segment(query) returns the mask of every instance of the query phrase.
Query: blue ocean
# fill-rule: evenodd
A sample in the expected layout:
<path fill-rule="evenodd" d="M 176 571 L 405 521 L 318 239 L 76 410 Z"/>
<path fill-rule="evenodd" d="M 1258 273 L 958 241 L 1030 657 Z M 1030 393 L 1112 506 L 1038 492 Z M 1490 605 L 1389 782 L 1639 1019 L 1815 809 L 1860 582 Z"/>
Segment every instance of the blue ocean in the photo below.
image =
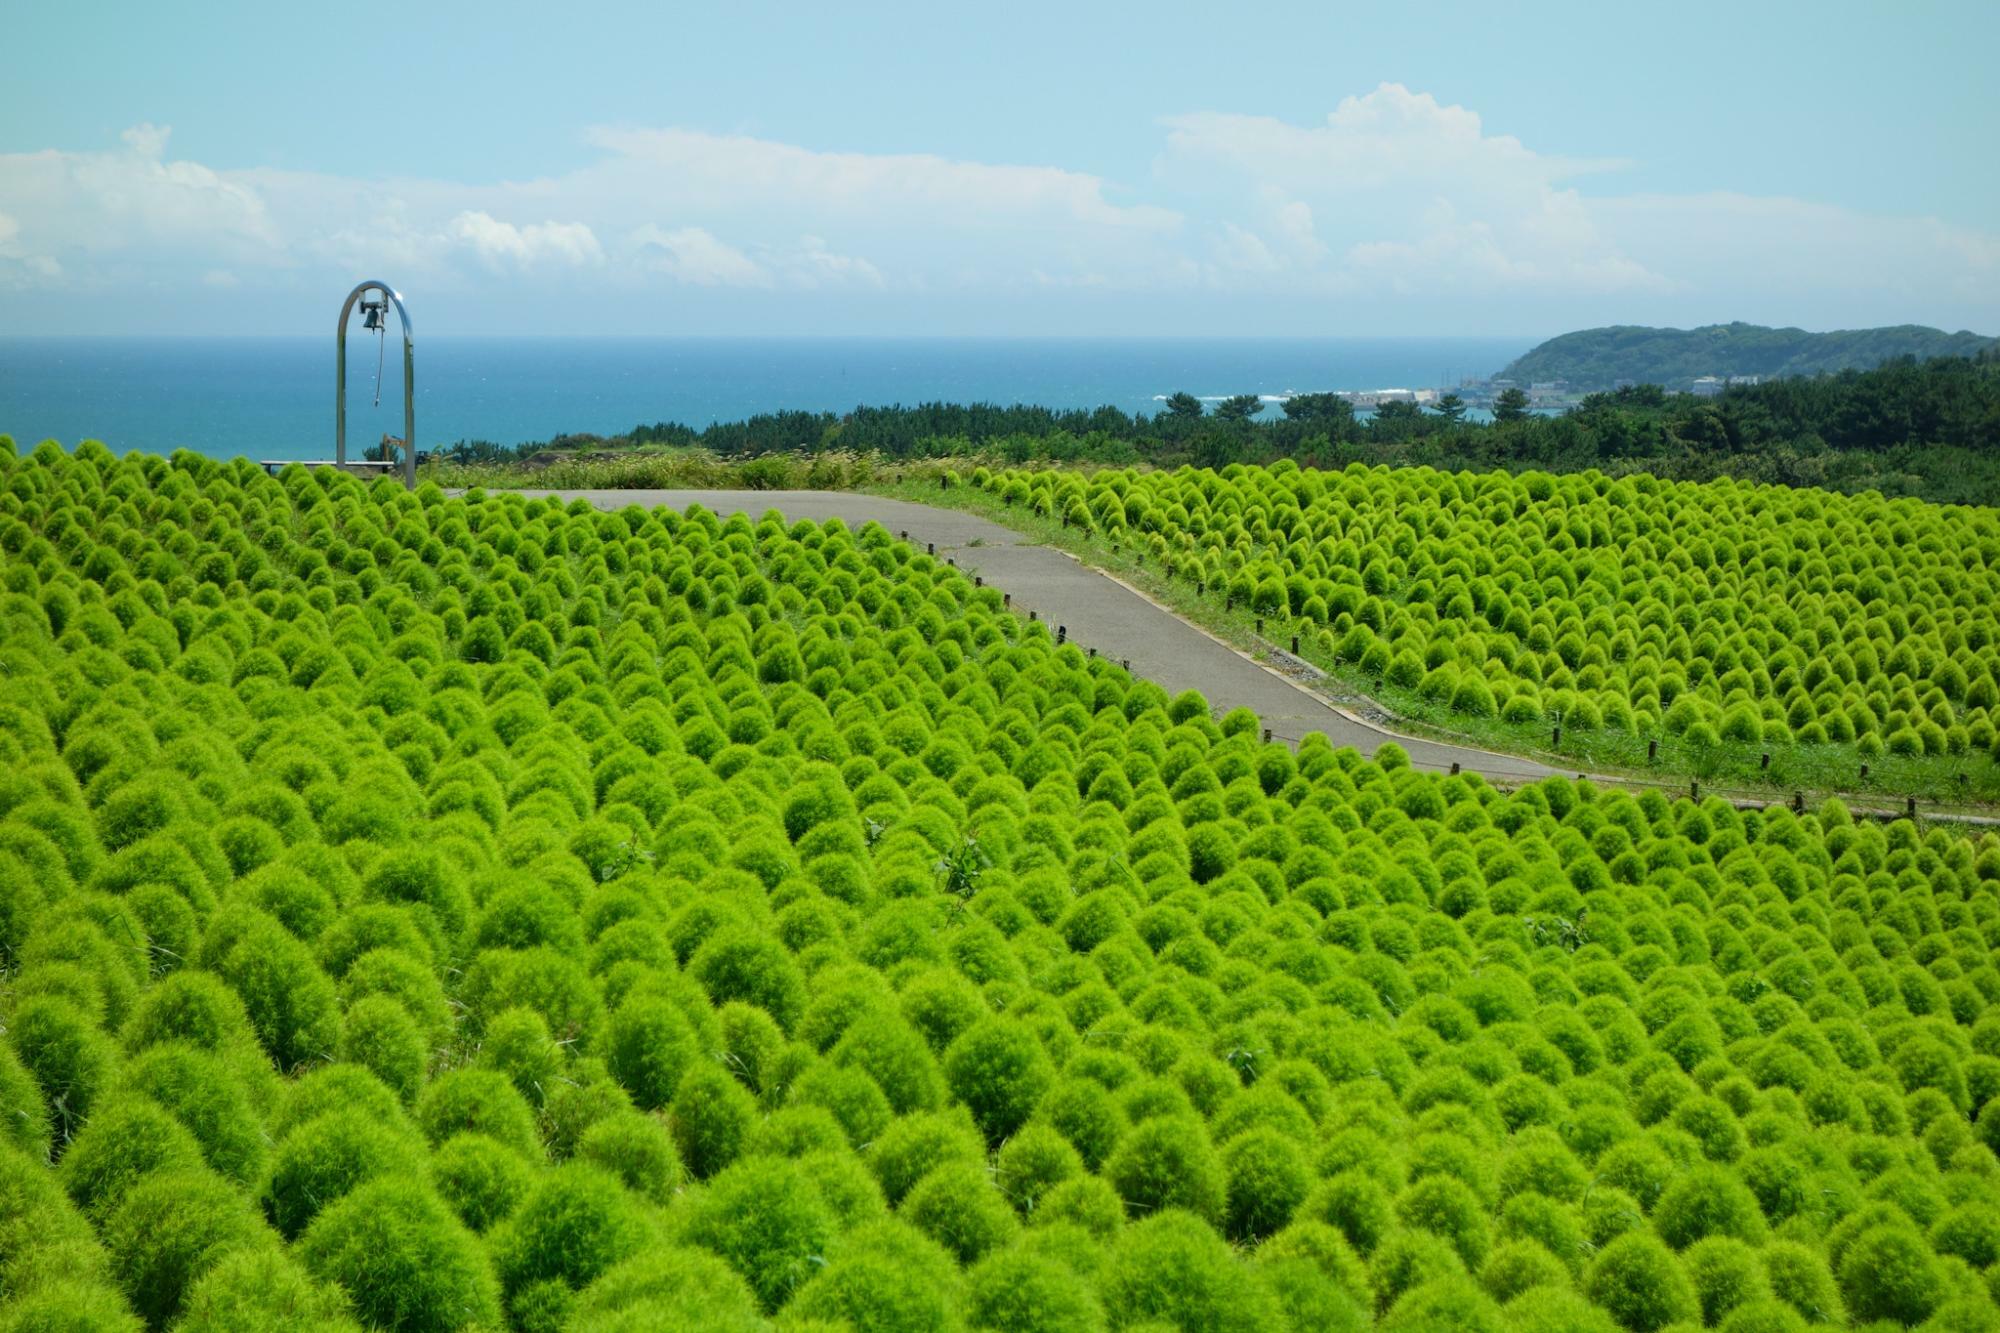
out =
<path fill-rule="evenodd" d="M 475 438 L 511 445 L 573 432 L 613 434 L 643 423 L 678 421 L 695 427 L 777 410 L 847 411 L 855 406 L 978 401 L 1155 413 L 1166 395 L 1183 390 L 1211 400 L 1241 392 L 1268 396 L 1323 390 L 1433 387 L 1494 373 L 1538 338 L 1141 339 L 827 338 L 555 338 L 441 336 L 419 341 L 415 349 L 416 433 L 419 449 Z M 285 459 L 332 456 L 335 352 L 332 338 L 0 337 L 0 430 L 27 447 L 49 437 L 70 445 L 93 438 L 118 451 L 191 449 L 214 455 Z M 349 446 L 354 450 L 403 428 L 400 347 L 389 342 L 377 406 L 377 344 L 371 337 L 351 336 L 348 362 Z"/>

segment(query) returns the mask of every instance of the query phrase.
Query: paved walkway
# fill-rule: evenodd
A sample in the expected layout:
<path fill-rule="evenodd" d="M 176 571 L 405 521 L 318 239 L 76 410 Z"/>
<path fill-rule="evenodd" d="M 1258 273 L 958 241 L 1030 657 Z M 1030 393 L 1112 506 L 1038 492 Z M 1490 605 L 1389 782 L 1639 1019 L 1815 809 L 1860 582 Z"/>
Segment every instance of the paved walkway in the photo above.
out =
<path fill-rule="evenodd" d="M 938 558 L 953 558 L 961 570 L 1010 595 L 1017 614 L 1032 611 L 1079 646 L 1129 663 L 1132 671 L 1174 694 L 1191 688 L 1201 692 L 1218 712 L 1247 706 L 1276 737 L 1294 745 L 1308 731 L 1324 732 L 1333 743 L 1372 754 L 1379 744 L 1394 739 L 1420 769 L 1447 770 L 1454 764 L 1510 783 L 1545 776 L 1554 771 L 1531 760 L 1388 733 L 1342 710 L 1126 586 L 1054 548 L 1034 544 L 1017 532 L 964 512 L 851 492 L 707 490 L 528 491 L 521 494 L 582 498 L 600 509 L 615 510 L 634 504 L 682 510 L 695 502 L 718 514 L 780 512 L 790 520 L 839 518 L 853 528 L 871 520 L 919 545 L 933 546 Z"/>

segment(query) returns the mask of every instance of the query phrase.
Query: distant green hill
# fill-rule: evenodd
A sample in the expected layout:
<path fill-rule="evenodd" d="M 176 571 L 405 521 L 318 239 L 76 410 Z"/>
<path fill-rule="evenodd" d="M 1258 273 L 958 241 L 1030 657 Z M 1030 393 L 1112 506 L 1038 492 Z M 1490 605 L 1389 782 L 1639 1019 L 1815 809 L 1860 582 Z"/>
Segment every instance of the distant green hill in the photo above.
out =
<path fill-rule="evenodd" d="M 1679 390 L 1701 376 L 1797 376 L 1854 368 L 1867 369 L 1898 357 L 1974 356 L 2000 340 L 1963 331 L 1952 333 L 1917 325 L 1813 333 L 1798 329 L 1733 323 L 1688 329 L 1615 326 L 1573 332 L 1546 341 L 1508 365 L 1498 376 L 1522 384 L 1565 379 L 1577 392 L 1607 389 L 1622 381 L 1658 384 Z"/>

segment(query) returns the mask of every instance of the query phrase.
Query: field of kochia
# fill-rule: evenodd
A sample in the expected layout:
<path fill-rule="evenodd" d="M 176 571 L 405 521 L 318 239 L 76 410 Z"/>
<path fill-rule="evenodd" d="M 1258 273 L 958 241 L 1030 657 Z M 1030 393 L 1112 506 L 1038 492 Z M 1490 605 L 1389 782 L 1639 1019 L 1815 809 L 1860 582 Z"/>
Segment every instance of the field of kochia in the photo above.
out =
<path fill-rule="evenodd" d="M 1327 747 L 1260 744 L 1258 719 L 1167 694 L 1003 611 L 998 593 L 874 529 L 441 494 L 306 470 L 0 445 L 0 1329 L 815 1330 L 1729 1330 L 2000 1327 L 2000 839 L 1852 819 L 1840 804 L 1753 812 L 1554 779 L 1513 792 Z M 1695 712 L 1693 723 L 1970 736 L 1988 720 L 1996 539 L 1990 517 L 1758 492 L 1527 482 L 1418 498 L 1415 477 L 1267 477 L 1311 502 L 1262 513 L 1233 478 L 1104 479 L 1061 501 L 1171 541 L 1215 542 L 1213 574 L 1339 623 L 1482 702 Z"/>
<path fill-rule="evenodd" d="M 1168 472 L 975 470 L 970 481 L 1007 502 L 1146 549 L 1176 572 L 1309 633 L 1332 658 L 1473 718 L 1683 737 L 1694 747 L 1853 743 L 1860 757 L 1994 754 L 2000 697 L 2000 511 L 1733 482 L 1679 483 L 1638 476 L 1449 473 L 1420 467 L 1319 472 L 1282 465 Z"/>

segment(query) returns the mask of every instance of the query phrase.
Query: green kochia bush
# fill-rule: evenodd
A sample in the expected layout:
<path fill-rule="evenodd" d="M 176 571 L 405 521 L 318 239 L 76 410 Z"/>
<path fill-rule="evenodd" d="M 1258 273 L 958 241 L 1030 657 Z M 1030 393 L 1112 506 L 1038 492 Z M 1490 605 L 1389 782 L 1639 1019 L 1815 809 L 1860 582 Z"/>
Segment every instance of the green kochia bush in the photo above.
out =
<path fill-rule="evenodd" d="M 1135 1216 L 1144 1216 L 1165 1208 L 1185 1209 L 1213 1224 L 1222 1222 L 1227 1201 L 1227 1174 L 1200 1123 L 1190 1117 L 1169 1115 L 1148 1120 L 1126 1135 L 1105 1166 L 1105 1174 Z M 1244 1204 L 1246 1218 L 1255 1219 L 1257 1214 L 1249 1203 Z"/>
<path fill-rule="evenodd" d="M 1051 1062 L 1034 1034 L 1020 1023 L 996 1018 L 975 1025 L 955 1039 L 945 1055 L 945 1076 L 954 1095 L 969 1108 L 981 1129 L 992 1139 L 1002 1139 L 1025 1122 L 1052 1080 Z"/>
<path fill-rule="evenodd" d="M 179 1311 L 190 1286 L 230 1253 L 276 1243 L 242 1195 L 219 1176 L 200 1170 L 155 1172 L 134 1184 L 103 1223 L 103 1233 L 117 1279 L 136 1310 L 156 1327 L 170 1322 Z"/>
<path fill-rule="evenodd" d="M 767 1311 L 774 1310 L 814 1272 L 813 1260 L 822 1256 L 834 1232 L 834 1218 L 805 1174 L 796 1165 L 779 1159 L 751 1158 L 723 1172 L 689 1206 L 682 1225 L 687 1242 L 714 1251 L 747 1280 Z"/>
<path fill-rule="evenodd" d="M 1945 1296 L 1944 1282 L 1937 1261 L 1921 1235 L 1911 1228 L 1890 1224 L 1866 1231 L 1848 1246 L 1838 1265 L 1840 1282 L 1850 1313 L 1861 1320 L 1890 1319 L 1907 1325 L 1923 1321 Z"/>
<path fill-rule="evenodd" d="M 294 1129 L 276 1151 L 264 1186 L 263 1199 L 269 1220 L 286 1238 L 296 1237 L 321 1210 L 367 1180 L 383 1176 L 407 1178 L 422 1175 L 426 1161 L 421 1142 L 405 1128 L 382 1123 L 354 1111 L 332 1111 Z"/>
<path fill-rule="evenodd" d="M 972 1325 L 1005 1333 L 1093 1333 L 1107 1326 L 1092 1287 L 1063 1263 L 1014 1248 L 989 1257 L 967 1273 L 967 1315 Z"/>
<path fill-rule="evenodd" d="M 1111 1256 L 1102 1287 L 1106 1308 L 1117 1327 L 1152 1322 L 1175 1327 L 1194 1327 L 1247 1333 L 1275 1326 L 1279 1318 L 1276 1301 L 1249 1267 L 1200 1218 L 1170 1209 L 1129 1228 Z"/>
<path fill-rule="evenodd" d="M 644 1209 L 617 1177 L 594 1165 L 573 1162 L 556 1170 L 538 1182 L 490 1240 L 496 1270 L 511 1301 L 543 1283 L 558 1282 L 574 1290 L 586 1285 L 601 1273 L 640 1250 L 655 1234 Z"/>
<path fill-rule="evenodd" d="M 420 1181 L 384 1176 L 359 1187 L 319 1214 L 298 1245 L 309 1271 L 346 1291 L 357 1315 L 370 1325 L 401 1330 L 452 1330 L 493 1325 L 500 1317 L 498 1286 L 481 1248 L 439 1199 Z"/>
<path fill-rule="evenodd" d="M 1683 1320 L 1698 1318 L 1701 1311 L 1693 1284 L 1673 1253 L 1656 1239 L 1639 1231 L 1618 1237 L 1595 1257 L 1588 1270 L 1585 1287 L 1592 1300 L 1606 1309 L 1626 1328 L 1646 1333 Z"/>

